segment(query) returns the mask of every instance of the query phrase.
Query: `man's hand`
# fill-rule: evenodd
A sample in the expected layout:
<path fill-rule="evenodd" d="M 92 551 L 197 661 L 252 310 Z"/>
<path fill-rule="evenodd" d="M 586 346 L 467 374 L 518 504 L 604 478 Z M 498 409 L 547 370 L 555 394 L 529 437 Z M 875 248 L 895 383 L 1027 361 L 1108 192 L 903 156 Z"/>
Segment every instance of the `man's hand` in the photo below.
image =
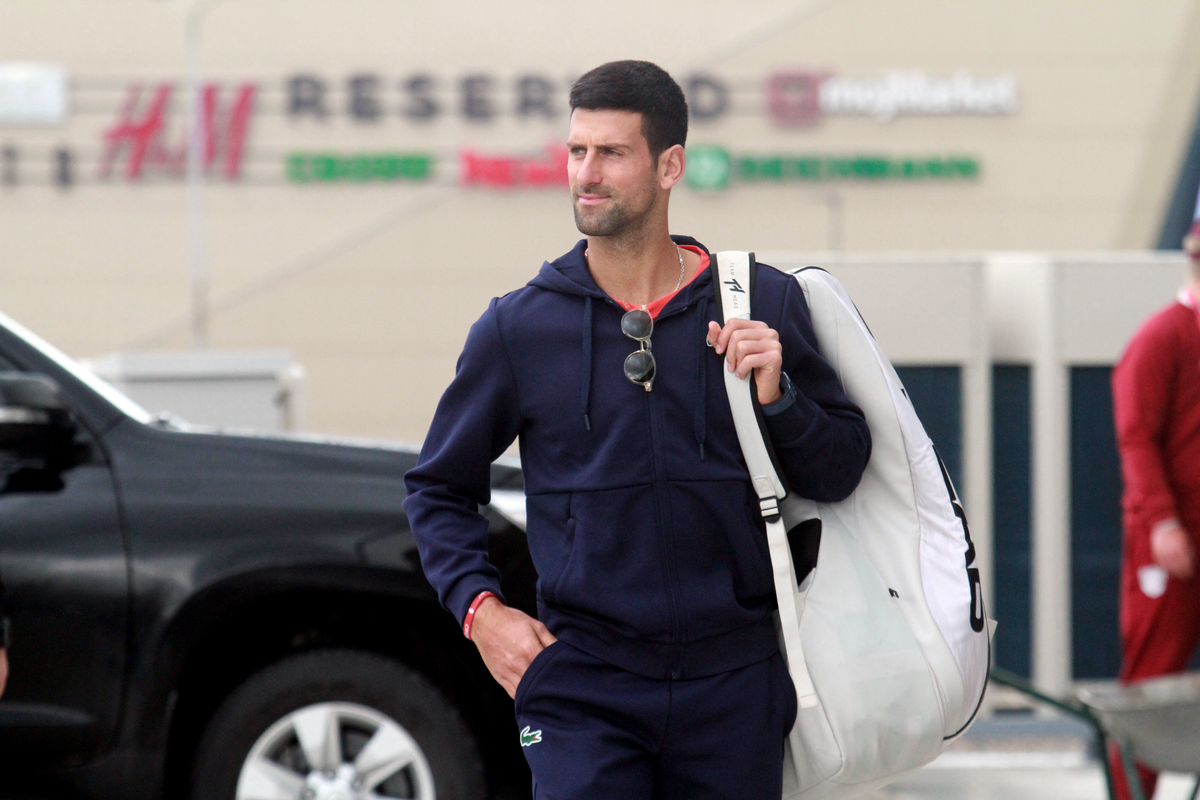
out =
<path fill-rule="evenodd" d="M 5 648 L 0 648 L 0 696 L 2 696 L 4 691 L 8 675 L 8 662 Z"/>
<path fill-rule="evenodd" d="M 777 332 L 761 321 L 732 319 L 722 328 L 716 321 L 710 321 L 706 340 L 718 354 L 725 354 L 729 370 L 737 373 L 738 377 L 744 379 L 753 368 L 759 403 L 765 405 L 780 399 L 782 393 L 779 386 L 782 363 L 782 349 Z"/>
<path fill-rule="evenodd" d="M 529 665 L 541 650 L 557 640 L 541 622 L 516 609 L 507 607 L 493 595 L 484 599 L 477 609 L 471 628 L 471 639 L 477 646 L 486 666 L 494 678 L 511 697 L 515 697 L 517 686 Z"/>
<path fill-rule="evenodd" d="M 1166 570 L 1171 577 L 1182 580 L 1190 579 L 1194 571 L 1194 557 L 1193 546 L 1187 533 L 1176 519 L 1170 519 L 1159 523 L 1152 529 L 1150 537 L 1151 551 L 1155 562 Z"/>

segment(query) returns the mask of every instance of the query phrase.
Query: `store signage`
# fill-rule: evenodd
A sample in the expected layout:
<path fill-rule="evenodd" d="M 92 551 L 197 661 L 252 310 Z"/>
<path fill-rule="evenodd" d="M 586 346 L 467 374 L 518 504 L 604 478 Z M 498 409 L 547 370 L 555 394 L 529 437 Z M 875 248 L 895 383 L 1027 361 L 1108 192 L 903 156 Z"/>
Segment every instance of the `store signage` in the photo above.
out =
<path fill-rule="evenodd" d="M 376 73 L 361 73 L 348 76 L 338 104 L 331 81 L 316 74 L 296 74 L 287 79 L 287 112 L 290 117 L 324 119 L 335 113 L 342 113 L 359 122 L 376 122 L 387 116 L 397 116 L 416 122 L 428 122 L 454 111 L 469 121 L 487 122 L 507 111 L 521 118 L 536 117 L 551 119 L 562 115 L 555 96 L 558 87 L 552 79 L 538 75 L 523 75 L 514 81 L 510 90 L 494 77 L 486 74 L 466 75 L 455 81 L 458 96 L 455 102 L 446 102 L 443 80 L 425 73 L 407 76 L 394 84 Z M 511 108 L 503 108 L 499 97 L 503 93 L 511 99 Z"/>
<path fill-rule="evenodd" d="M 988 78 L 979 78 L 964 72 L 945 78 L 932 78 L 919 71 L 907 72 L 894 71 L 875 78 L 852 78 L 816 71 L 787 71 L 774 73 L 767 81 L 768 112 L 773 122 L 781 126 L 812 125 L 824 116 L 843 115 L 871 116 L 885 122 L 904 115 L 999 115 L 1016 113 L 1017 108 L 1017 86 L 1014 77 L 1004 75 Z"/>
<path fill-rule="evenodd" d="M 981 166 L 976 158 L 961 156 L 894 157 L 878 155 L 733 155 L 724 147 L 709 145 L 688 147 L 685 184 L 700 190 L 724 189 L 733 183 L 810 183 L 836 181 L 957 181 L 979 178 Z M 433 154 L 392 152 L 347 154 L 295 152 L 286 157 L 287 178 L 294 183 L 397 181 L 418 182 L 433 179 L 436 162 Z M 550 143 L 542 156 L 480 154 L 471 148 L 459 152 L 457 182 L 460 186 L 502 189 L 529 188 L 567 188 L 568 149 L 560 143 Z"/>
<path fill-rule="evenodd" d="M 286 81 L 287 98 L 286 109 L 290 118 L 323 120 L 333 115 L 342 114 L 357 122 L 376 123 L 386 118 L 395 117 L 418 123 L 428 123 L 447 116 L 458 116 L 471 123 L 489 123 L 503 117 L 552 121 L 565 119 L 568 111 L 567 94 L 573 79 L 559 80 L 545 74 L 524 74 L 508 80 L 486 73 L 474 73 L 454 78 L 441 77 L 427 73 L 412 74 L 393 80 L 376 73 L 352 74 L 341 83 L 313 73 L 291 75 Z M 692 117 L 703 120 L 720 118 L 730 109 L 730 87 L 726 82 L 712 75 L 700 73 L 686 76 L 680 81 L 690 102 Z"/>
<path fill-rule="evenodd" d="M 432 175 L 434 158 L 431 154 L 394 152 L 362 153 L 347 155 L 325 152 L 293 152 L 286 157 L 285 169 L 288 180 L 294 183 L 363 182 L 394 182 L 398 181 L 417 182 L 428 180 Z"/>
<path fill-rule="evenodd" d="M 181 175 L 185 172 L 188 137 L 185 115 L 179 114 L 175 131 L 168 130 L 168 113 L 175 90 L 174 84 L 166 83 L 156 86 L 144 101 L 141 85 L 130 86 L 116 120 L 103 134 L 104 148 L 99 167 L 99 177 L 108 178 L 121 158 L 125 160 L 125 176 L 130 180 L 138 180 L 145 171 Z M 214 83 L 202 85 L 200 100 L 200 146 L 204 167 L 209 169 L 221 158 L 224 176 L 232 180 L 240 175 L 245 142 L 254 105 L 256 86 L 250 83 L 243 84 L 234 90 L 232 100 L 223 108 L 220 102 L 220 87 Z"/>
<path fill-rule="evenodd" d="M 375 123 L 390 115 L 425 124 L 452 112 L 471 122 L 488 123 L 504 116 L 550 120 L 562 119 L 567 114 L 566 93 L 570 82 L 534 74 L 520 76 L 509 82 L 481 72 L 452 80 L 425 73 L 408 76 L 392 82 L 375 73 L 361 73 L 346 78 L 340 106 L 334 102 L 334 83 L 313 73 L 289 77 L 287 110 L 290 117 L 323 119 L 340 111 L 356 121 Z M 828 71 L 786 70 L 769 74 L 763 85 L 766 114 L 772 123 L 785 127 L 811 125 L 826 116 L 870 116 L 883 121 L 911 115 L 960 116 L 1013 114 L 1017 109 L 1017 83 L 1009 74 L 983 78 L 964 71 L 945 77 L 931 77 L 920 71 L 891 71 L 875 77 L 846 77 Z M 720 120 L 733 109 L 734 85 L 708 73 L 692 73 L 681 79 L 693 119 L 704 122 Z"/>
<path fill-rule="evenodd" d="M 55 65 L 39 64 L 8 63 L 0 65 L 0 125 L 54 126 L 65 123 L 69 113 L 69 98 L 67 74 L 63 68 Z"/>
<path fill-rule="evenodd" d="M 50 176 L 53 182 L 63 189 L 72 186 L 76 181 L 75 158 L 73 152 L 65 147 L 58 147 L 51 151 L 49 160 L 51 169 Z M 14 145 L 6 144 L 0 148 L 0 185 L 10 187 L 18 185 L 21 153 Z"/>
<path fill-rule="evenodd" d="M 850 77 L 820 70 L 780 70 L 759 81 L 731 81 L 703 71 L 680 76 L 694 122 L 716 122 L 757 107 L 769 123 L 790 128 L 809 126 L 831 116 L 868 116 L 883 121 L 914 115 L 994 115 L 1016 113 L 1018 88 L 1012 76 L 979 77 L 966 72 L 936 78 L 919 71 L 887 72 L 875 77 Z M 389 119 L 429 126 L 452 115 L 481 126 L 501 123 L 504 117 L 564 129 L 570 79 L 532 72 L 508 78 L 481 72 L 451 78 L 422 72 L 395 79 L 371 71 L 332 80 L 314 73 L 293 74 L 283 80 L 284 102 L 268 111 L 282 113 L 299 125 L 343 114 L 355 123 L 375 125 L 382 134 Z M 27 173 L 62 186 L 72 186 L 80 175 L 136 181 L 153 175 L 178 179 L 185 174 L 188 149 L 187 98 L 175 83 L 130 84 L 110 124 L 104 129 L 98 162 L 85 164 L 70 144 L 56 144 L 49 153 L 28 157 L 16 141 L 0 142 L 0 184 L 16 185 Z M 793 180 L 971 178 L 971 159 L 890 159 L 878 157 L 808 156 L 765 162 L 759 170 L 745 157 L 724 159 L 712 151 L 692 149 L 693 186 L 719 186 L 730 181 Z M 270 174 L 256 169 L 251 177 L 310 183 L 369 181 L 400 182 L 432 179 L 433 157 L 382 149 L 364 154 L 335 154 L 325 150 L 297 151 L 282 159 L 261 150 L 256 165 L 270 164 Z M 207 82 L 200 91 L 199 148 L 204 169 L 233 181 L 243 176 L 258 83 L 226 87 Z M 45 124 L 66 119 L 69 97 L 66 74 L 59 67 L 0 63 L 0 123 Z M 565 151 L 557 144 L 536 156 L 493 155 L 470 148 L 459 150 L 457 180 L 460 185 L 506 188 L 565 186 Z M 723 172 L 725 179 L 698 177 Z"/>
<path fill-rule="evenodd" d="M 688 147 L 685 181 L 694 188 L 708 190 L 727 188 L 731 183 L 763 183 L 850 181 L 947 181 L 976 179 L 980 173 L 979 160 L 969 157 L 897 157 L 866 155 L 843 156 L 839 155 L 732 155 L 725 148 L 717 146 Z"/>
<path fill-rule="evenodd" d="M 428 153 L 405 153 L 397 152 L 342 154 L 326 152 L 293 152 L 286 157 L 285 168 L 288 179 L 295 183 L 428 181 L 434 177 L 435 157 Z M 458 160 L 458 184 L 465 187 L 483 187 L 504 189 L 523 188 L 564 188 L 568 185 L 567 176 L 568 150 L 564 144 L 550 142 L 540 156 L 482 154 L 472 149 L 461 150 Z"/>
<path fill-rule="evenodd" d="M 482 186 L 507 189 L 519 187 L 566 187 L 568 183 L 567 169 L 568 149 L 564 144 L 553 143 L 546 146 L 545 156 L 539 157 L 499 156 L 482 155 L 472 150 L 464 150 L 460 155 L 459 183 L 463 186 Z"/>

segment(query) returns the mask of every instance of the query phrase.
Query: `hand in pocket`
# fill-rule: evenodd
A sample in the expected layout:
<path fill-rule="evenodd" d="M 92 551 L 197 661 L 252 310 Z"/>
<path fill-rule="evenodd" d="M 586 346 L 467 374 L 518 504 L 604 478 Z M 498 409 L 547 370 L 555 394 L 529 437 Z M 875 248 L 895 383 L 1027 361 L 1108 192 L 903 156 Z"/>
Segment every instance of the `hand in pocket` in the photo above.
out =
<path fill-rule="evenodd" d="M 488 597 L 478 607 L 471 629 L 471 636 L 493 678 L 502 686 L 511 698 L 515 697 L 516 689 L 529 665 L 539 653 L 556 639 L 541 622 L 516 609 L 507 607 L 494 597 Z"/>

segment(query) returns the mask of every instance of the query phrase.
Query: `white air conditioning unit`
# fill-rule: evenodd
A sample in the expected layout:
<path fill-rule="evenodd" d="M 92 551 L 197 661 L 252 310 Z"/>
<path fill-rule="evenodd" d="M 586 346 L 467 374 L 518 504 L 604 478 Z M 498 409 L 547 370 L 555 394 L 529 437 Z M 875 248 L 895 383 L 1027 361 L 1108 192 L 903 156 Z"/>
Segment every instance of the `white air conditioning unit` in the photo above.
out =
<path fill-rule="evenodd" d="M 119 352 L 88 360 L 83 363 L 152 414 L 165 414 L 193 424 L 259 431 L 295 431 L 301 427 L 300 403 L 304 372 L 287 351 L 241 351 L 196 350 L 169 352 Z"/>

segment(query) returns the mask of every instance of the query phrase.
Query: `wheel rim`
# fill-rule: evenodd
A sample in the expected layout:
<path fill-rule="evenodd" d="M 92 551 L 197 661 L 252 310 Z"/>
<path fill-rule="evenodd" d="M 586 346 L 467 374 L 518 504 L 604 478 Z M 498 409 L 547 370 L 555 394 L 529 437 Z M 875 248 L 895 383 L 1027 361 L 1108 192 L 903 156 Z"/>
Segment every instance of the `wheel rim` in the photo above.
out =
<path fill-rule="evenodd" d="M 430 765 L 419 745 L 405 729 L 388 716 L 372 708 L 352 703 L 320 703 L 297 709 L 279 720 L 257 739 L 242 765 L 236 793 L 236 800 L 412 800 L 436 800 Z"/>

